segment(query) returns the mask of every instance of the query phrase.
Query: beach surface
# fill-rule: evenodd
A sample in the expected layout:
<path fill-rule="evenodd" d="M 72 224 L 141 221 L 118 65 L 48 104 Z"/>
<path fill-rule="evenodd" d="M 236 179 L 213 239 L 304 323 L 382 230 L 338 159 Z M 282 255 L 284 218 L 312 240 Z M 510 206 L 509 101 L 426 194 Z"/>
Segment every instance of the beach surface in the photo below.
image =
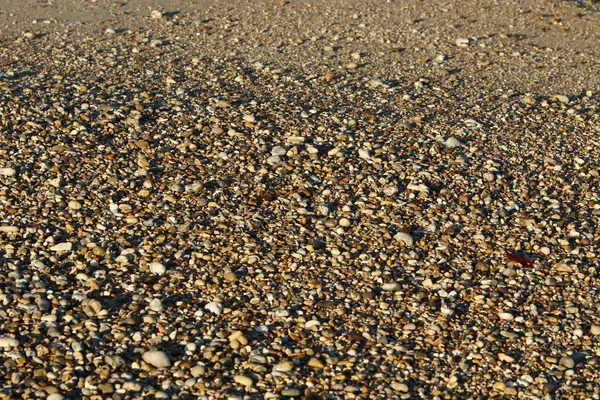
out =
<path fill-rule="evenodd" d="M 565 1 L 316 1 L 0 0 L 0 399 L 347 399 L 600 398 L 600 233 L 600 4 Z"/>

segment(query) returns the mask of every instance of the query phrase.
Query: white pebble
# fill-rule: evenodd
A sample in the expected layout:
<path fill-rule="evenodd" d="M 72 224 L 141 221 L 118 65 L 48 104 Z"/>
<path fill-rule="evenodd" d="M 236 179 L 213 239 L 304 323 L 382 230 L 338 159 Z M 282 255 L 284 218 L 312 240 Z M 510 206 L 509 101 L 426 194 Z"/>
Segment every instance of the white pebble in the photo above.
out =
<path fill-rule="evenodd" d="M 50 248 L 51 251 L 70 251 L 72 248 L 72 243 L 66 242 L 62 243 L 60 243 L 55 245 Z"/>
<path fill-rule="evenodd" d="M 223 307 L 221 303 L 219 302 L 214 301 L 207 304 L 206 303 L 205 309 L 206 309 L 212 312 L 218 316 L 219 315 L 222 313 Z"/>
<path fill-rule="evenodd" d="M 499 312 L 498 315 L 500 319 L 508 321 L 512 321 L 514 318 L 514 317 L 511 313 L 505 312 Z"/>
<path fill-rule="evenodd" d="M 152 262 L 150 265 L 150 271 L 155 274 L 159 275 L 163 275 L 166 271 L 166 267 L 161 263 L 156 262 Z"/>
<path fill-rule="evenodd" d="M 393 283 L 387 283 L 382 285 L 381 289 L 385 291 L 398 291 L 402 289 L 402 287 L 399 283 L 395 282 L 391 282 Z"/>
<path fill-rule="evenodd" d="M 407 233 L 403 232 L 398 232 L 394 237 L 397 241 L 401 242 L 405 245 L 409 247 L 413 246 L 414 242 L 414 240 L 413 236 Z"/>
<path fill-rule="evenodd" d="M 449 148 L 453 148 L 460 147 L 462 144 L 456 137 L 452 136 L 445 141 L 445 146 Z"/>
<path fill-rule="evenodd" d="M 342 227 L 349 227 L 351 225 L 351 221 L 347 218 L 341 218 L 338 222 L 338 224 Z"/>
<path fill-rule="evenodd" d="M 165 352 L 159 351 L 146 351 L 142 356 L 143 361 L 157 368 L 164 368 L 172 366 L 168 356 Z"/>
<path fill-rule="evenodd" d="M 0 168 L 0 175 L 5 176 L 13 177 L 16 173 L 16 170 L 13 168 Z"/>
<path fill-rule="evenodd" d="M 0 337 L 0 347 L 16 347 L 19 345 L 19 341 L 17 339 L 9 337 Z"/>

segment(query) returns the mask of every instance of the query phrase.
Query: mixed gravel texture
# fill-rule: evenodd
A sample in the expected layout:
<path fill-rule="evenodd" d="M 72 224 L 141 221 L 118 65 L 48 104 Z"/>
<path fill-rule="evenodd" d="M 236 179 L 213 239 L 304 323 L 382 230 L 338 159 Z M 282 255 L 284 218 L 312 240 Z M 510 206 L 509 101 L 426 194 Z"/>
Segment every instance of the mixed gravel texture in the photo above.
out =
<path fill-rule="evenodd" d="M 0 164 L 0 398 L 67 399 L 314 399 L 600 398 L 600 236 L 597 225 L 600 214 L 600 12 L 598 4 L 534 0 L 498 2 L 342 1 L 72 1 L 0 2 Z"/>

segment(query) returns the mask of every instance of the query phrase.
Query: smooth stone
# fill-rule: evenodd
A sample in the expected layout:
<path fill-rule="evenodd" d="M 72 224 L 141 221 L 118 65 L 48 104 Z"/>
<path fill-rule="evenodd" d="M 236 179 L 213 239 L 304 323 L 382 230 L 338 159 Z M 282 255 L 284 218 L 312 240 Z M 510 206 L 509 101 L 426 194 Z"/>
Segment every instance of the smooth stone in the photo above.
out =
<path fill-rule="evenodd" d="M 0 168 L 0 175 L 5 176 L 11 177 L 15 175 L 16 174 L 16 170 L 13 168 Z"/>
<path fill-rule="evenodd" d="M 575 366 L 575 362 L 573 358 L 567 356 L 563 356 L 559 361 L 558 364 L 566 368 L 572 368 Z"/>
<path fill-rule="evenodd" d="M 289 388 L 291 389 L 286 389 L 281 392 L 281 395 L 285 397 L 297 397 L 301 395 L 301 391 L 299 389 L 293 388 Z"/>
<path fill-rule="evenodd" d="M 52 393 L 46 397 L 46 400 L 62 400 L 65 398 L 62 394 L 58 393 Z"/>
<path fill-rule="evenodd" d="M 151 19 L 157 19 L 155 20 L 161 19 L 163 15 L 161 11 L 157 10 L 152 10 L 151 15 Z"/>
<path fill-rule="evenodd" d="M 162 311 L 164 308 L 164 306 L 161 300 L 157 298 L 155 298 L 151 300 L 149 305 L 149 309 L 153 311 L 158 312 Z"/>
<path fill-rule="evenodd" d="M 396 282 L 391 282 L 393 283 L 387 283 L 382 285 L 381 289 L 385 291 L 400 291 L 402 288 L 401 284 Z"/>
<path fill-rule="evenodd" d="M 308 362 L 307 365 L 310 367 L 318 369 L 322 369 L 326 367 L 325 366 L 319 359 L 315 358 L 311 358 Z"/>
<path fill-rule="evenodd" d="M 593 335 L 600 335 L 600 325 L 597 325 L 595 324 L 590 327 L 590 333 Z"/>
<path fill-rule="evenodd" d="M 15 226 L 11 226 L 3 225 L 5 226 L 0 226 L 0 232 L 7 233 L 14 233 L 19 232 L 19 228 Z"/>
<path fill-rule="evenodd" d="M 72 250 L 72 248 L 73 244 L 69 242 L 63 242 L 65 243 L 60 243 L 55 245 L 50 248 L 51 251 L 68 251 Z"/>
<path fill-rule="evenodd" d="M 152 262 L 150 265 L 150 271 L 155 274 L 159 275 L 163 275 L 166 271 L 166 267 L 161 263 L 157 262 Z"/>
<path fill-rule="evenodd" d="M 409 247 L 413 246 L 414 242 L 414 240 L 413 236 L 407 233 L 403 232 L 398 232 L 394 237 L 394 239 L 400 242 Z"/>
<path fill-rule="evenodd" d="M 191 376 L 195 378 L 203 376 L 206 372 L 206 367 L 203 365 L 197 365 L 192 368 L 191 368 L 190 372 Z"/>
<path fill-rule="evenodd" d="M 511 313 L 503 312 L 499 312 L 498 315 L 500 319 L 508 321 L 512 321 L 514 318 L 514 317 Z"/>
<path fill-rule="evenodd" d="M 449 148 L 454 148 L 462 146 L 462 144 L 456 137 L 452 136 L 453 137 L 449 137 L 445 142 L 445 146 Z"/>
<path fill-rule="evenodd" d="M 253 385 L 253 382 L 251 378 L 247 376 L 243 375 L 234 375 L 233 380 L 237 383 L 244 386 L 249 387 Z"/>
<path fill-rule="evenodd" d="M 555 95 L 554 98 L 560 102 L 565 104 L 569 103 L 569 97 L 564 95 Z"/>
<path fill-rule="evenodd" d="M 128 381 L 124 383 L 123 382 L 122 389 L 123 389 L 127 391 L 131 391 L 138 392 L 142 390 L 142 385 L 138 382 Z"/>
<path fill-rule="evenodd" d="M 341 218 L 338 222 L 339 226 L 344 227 L 349 227 L 351 225 L 351 221 L 347 218 Z"/>
<path fill-rule="evenodd" d="M 70 202 L 69 200 L 68 207 L 69 209 L 78 210 L 82 208 L 82 206 L 80 202 L 75 200 L 71 200 Z"/>
<path fill-rule="evenodd" d="M 9 337 L 0 337 L 0 347 L 15 347 L 19 346 L 19 342 L 17 339 Z"/>
<path fill-rule="evenodd" d="M 248 114 L 250 115 L 245 115 L 242 117 L 244 121 L 251 123 L 254 123 L 256 120 L 255 116 Z"/>
<path fill-rule="evenodd" d="M 219 315 L 222 313 L 223 307 L 221 303 L 219 302 L 214 301 L 207 304 L 206 303 L 205 309 L 206 309 L 212 312 L 218 316 Z"/>
<path fill-rule="evenodd" d="M 157 368 L 166 368 L 171 366 L 171 362 L 168 356 L 165 352 L 161 351 L 146 351 L 142 356 L 143 361 Z"/>

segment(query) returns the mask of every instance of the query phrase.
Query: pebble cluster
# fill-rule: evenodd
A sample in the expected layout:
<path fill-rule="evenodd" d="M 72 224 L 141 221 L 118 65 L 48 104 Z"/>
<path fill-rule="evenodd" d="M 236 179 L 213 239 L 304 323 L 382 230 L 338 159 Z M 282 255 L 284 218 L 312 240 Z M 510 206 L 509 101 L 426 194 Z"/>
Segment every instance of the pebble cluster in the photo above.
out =
<path fill-rule="evenodd" d="M 534 46 L 512 32 L 422 39 L 434 56 L 421 60 L 421 50 L 403 50 L 372 22 L 399 19 L 399 29 L 427 33 L 427 16 L 389 16 L 395 8 L 352 2 L 342 6 L 276 1 L 263 6 L 263 13 L 297 25 L 294 17 L 320 14 L 305 29 L 285 33 L 257 41 L 243 34 L 258 28 L 239 10 L 208 6 L 199 20 L 196 13 L 155 8 L 135 13 L 139 27 L 103 26 L 90 33 L 86 26 L 62 30 L 60 20 L 0 40 L 0 160 L 0 398 L 85 399 L 167 398 L 180 399 L 299 399 L 600 398 L 600 274 L 599 75 L 579 78 L 600 66 L 597 49 L 586 54 Z M 567 75 L 514 87 L 509 71 L 528 67 L 546 72 L 553 67 Z M 558 2 L 558 10 L 596 12 L 572 3 Z M 577 71 L 567 63 L 582 62 Z M 505 72 L 508 81 L 495 80 Z"/>

